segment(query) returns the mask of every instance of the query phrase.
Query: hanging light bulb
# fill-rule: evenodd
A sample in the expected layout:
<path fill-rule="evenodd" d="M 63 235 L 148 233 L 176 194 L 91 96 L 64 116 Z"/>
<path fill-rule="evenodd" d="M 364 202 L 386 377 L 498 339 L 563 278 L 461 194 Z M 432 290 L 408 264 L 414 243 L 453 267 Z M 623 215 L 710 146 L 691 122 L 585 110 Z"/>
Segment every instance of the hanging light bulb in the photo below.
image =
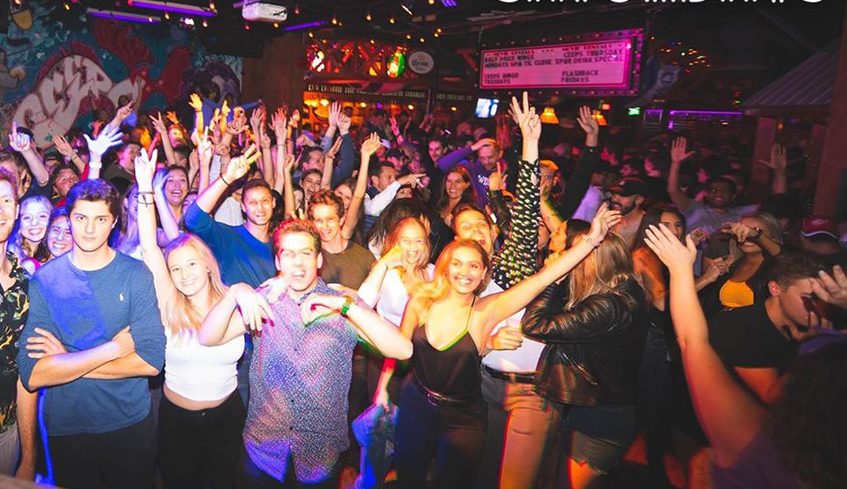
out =
<path fill-rule="evenodd" d="M 395 19 L 392 15 L 389 20 L 390 24 L 395 24 Z"/>
<path fill-rule="evenodd" d="M 313 38 L 314 36 L 314 34 L 310 31 L 309 33 L 308 31 L 308 36 L 309 38 Z"/>
<path fill-rule="evenodd" d="M 169 12 L 166 11 L 164 14 L 165 21 L 166 20 L 170 20 L 170 17 Z"/>
<path fill-rule="evenodd" d="M 330 22 L 334 25 L 336 25 L 338 24 L 338 20 L 334 14 Z"/>
<path fill-rule="evenodd" d="M 216 6 L 214 1 L 210 1 L 209 4 L 209 9 L 213 11 L 217 10 L 216 9 Z"/>
<path fill-rule="evenodd" d="M 207 20 L 204 19 L 202 23 L 202 25 L 205 29 L 206 28 L 208 27 L 208 23 Z"/>
<path fill-rule="evenodd" d="M 370 11 L 369 11 L 366 16 L 366 20 L 369 22 L 372 21 L 372 16 Z"/>
<path fill-rule="evenodd" d="M 278 29 L 279 27 L 279 23 L 275 22 L 273 23 L 273 27 Z"/>
<path fill-rule="evenodd" d="M 295 15 L 299 15 L 300 13 L 299 4 L 295 4 L 294 13 Z"/>

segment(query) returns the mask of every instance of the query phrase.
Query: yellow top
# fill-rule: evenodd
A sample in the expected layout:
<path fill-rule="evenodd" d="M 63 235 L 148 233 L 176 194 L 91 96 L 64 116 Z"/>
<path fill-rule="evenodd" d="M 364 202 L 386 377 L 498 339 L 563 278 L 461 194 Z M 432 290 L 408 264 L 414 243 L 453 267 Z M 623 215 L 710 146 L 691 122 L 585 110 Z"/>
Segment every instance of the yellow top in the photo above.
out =
<path fill-rule="evenodd" d="M 719 297 L 721 304 L 725 307 L 733 308 L 742 307 L 753 305 L 754 301 L 754 293 L 746 283 L 742 282 L 736 282 L 729 280 L 720 288 Z"/>

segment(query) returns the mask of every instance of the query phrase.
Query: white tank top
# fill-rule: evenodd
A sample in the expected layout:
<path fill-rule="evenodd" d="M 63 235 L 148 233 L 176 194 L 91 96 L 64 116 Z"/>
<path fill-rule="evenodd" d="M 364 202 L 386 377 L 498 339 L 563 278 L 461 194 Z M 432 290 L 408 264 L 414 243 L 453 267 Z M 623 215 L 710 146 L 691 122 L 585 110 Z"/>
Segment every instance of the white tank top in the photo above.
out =
<path fill-rule="evenodd" d="M 173 337 L 166 328 L 167 339 L 165 369 L 165 382 L 170 390 L 185 398 L 195 401 L 213 401 L 227 398 L 237 388 L 237 373 L 236 364 L 244 352 L 245 342 L 243 334 L 224 344 L 210 347 L 201 345 L 194 332 L 184 334 L 179 338 Z"/>

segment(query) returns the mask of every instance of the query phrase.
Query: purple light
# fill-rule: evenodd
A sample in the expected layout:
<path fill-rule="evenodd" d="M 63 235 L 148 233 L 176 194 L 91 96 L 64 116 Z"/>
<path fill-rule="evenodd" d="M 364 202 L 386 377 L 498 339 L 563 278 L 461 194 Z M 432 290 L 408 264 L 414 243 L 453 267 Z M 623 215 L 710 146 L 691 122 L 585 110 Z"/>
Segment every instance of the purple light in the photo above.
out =
<path fill-rule="evenodd" d="M 739 111 L 697 111 L 675 110 L 670 110 L 670 116 L 672 117 L 676 116 L 695 115 L 716 115 L 737 116 L 739 117 L 743 115 L 743 112 Z"/>
<path fill-rule="evenodd" d="M 88 15 L 95 17 L 117 20 L 127 21 L 148 24 L 160 23 L 160 19 L 157 17 L 151 17 L 133 14 L 127 14 L 111 11 L 104 11 L 89 9 L 87 12 Z"/>
<path fill-rule="evenodd" d="M 442 0 L 442 5 L 445 7 L 455 7 L 458 5 L 457 4 L 456 0 Z"/>
<path fill-rule="evenodd" d="M 324 26 L 328 22 L 324 21 L 315 21 L 307 23 L 300 24 L 287 26 L 282 29 L 284 31 L 293 31 L 307 29 L 314 27 Z"/>
<path fill-rule="evenodd" d="M 181 6 L 178 4 L 171 4 L 133 0 L 129 5 L 133 7 L 150 9 L 153 10 L 166 11 L 188 15 L 192 15 L 204 17 L 211 17 L 215 16 L 215 13 L 199 7 Z"/>

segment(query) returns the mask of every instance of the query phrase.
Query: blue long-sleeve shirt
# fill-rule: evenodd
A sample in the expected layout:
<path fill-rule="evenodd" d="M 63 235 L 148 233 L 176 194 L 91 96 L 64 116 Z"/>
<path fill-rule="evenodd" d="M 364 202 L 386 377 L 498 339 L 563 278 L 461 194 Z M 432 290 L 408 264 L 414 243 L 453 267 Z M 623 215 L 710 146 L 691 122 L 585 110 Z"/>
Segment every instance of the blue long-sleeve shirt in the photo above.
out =
<path fill-rule="evenodd" d="M 244 225 L 236 226 L 231 226 L 217 222 L 207 213 L 202 210 L 195 201 L 187 210 L 184 216 L 184 221 L 188 230 L 197 235 L 209 246 L 218 262 L 224 284 L 231 285 L 243 282 L 255 288 L 276 274 L 271 242 L 263 242 L 254 237 Z"/>
<path fill-rule="evenodd" d="M 118 252 L 111 262 L 99 270 L 83 271 L 72 265 L 69 252 L 49 262 L 38 271 L 30 282 L 30 309 L 26 325 L 19 341 L 24 346 L 29 337 L 40 336 L 33 330 L 37 327 L 49 331 L 72 353 L 90 349 L 108 342 L 123 329 L 129 325 L 137 354 L 149 365 L 159 370 L 163 367 L 166 342 L 151 273 L 143 263 Z M 151 403 L 147 377 L 132 377 L 122 379 L 106 380 L 82 378 L 45 389 L 45 416 L 50 437 L 84 433 L 106 433 L 139 423 L 150 414 Z M 29 390 L 31 376 L 38 359 L 29 358 L 27 348 L 20 348 L 17 358 L 20 377 L 25 387 Z"/>
<path fill-rule="evenodd" d="M 465 146 L 441 157 L 437 163 L 438 167 L 445 175 L 456 166 L 462 166 L 467 169 L 471 177 L 477 197 L 477 202 L 481 208 L 485 208 L 488 202 L 487 192 L 489 184 L 489 177 L 491 172 L 485 169 L 479 161 L 475 159 L 471 160 L 474 150 L 469 146 Z"/>

